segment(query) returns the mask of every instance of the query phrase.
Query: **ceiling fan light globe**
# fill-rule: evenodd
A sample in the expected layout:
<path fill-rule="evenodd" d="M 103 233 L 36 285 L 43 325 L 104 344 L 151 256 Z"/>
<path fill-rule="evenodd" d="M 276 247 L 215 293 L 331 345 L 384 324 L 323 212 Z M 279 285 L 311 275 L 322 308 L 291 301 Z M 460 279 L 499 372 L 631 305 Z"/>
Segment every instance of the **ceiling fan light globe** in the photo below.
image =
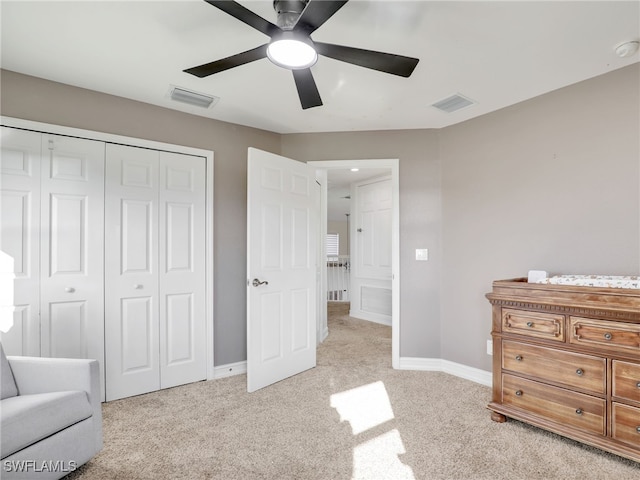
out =
<path fill-rule="evenodd" d="M 294 39 L 279 39 L 271 42 L 267 49 L 267 56 L 273 63 L 281 67 L 289 69 L 305 69 L 311 67 L 316 63 L 318 56 L 313 46 L 306 42 Z"/>

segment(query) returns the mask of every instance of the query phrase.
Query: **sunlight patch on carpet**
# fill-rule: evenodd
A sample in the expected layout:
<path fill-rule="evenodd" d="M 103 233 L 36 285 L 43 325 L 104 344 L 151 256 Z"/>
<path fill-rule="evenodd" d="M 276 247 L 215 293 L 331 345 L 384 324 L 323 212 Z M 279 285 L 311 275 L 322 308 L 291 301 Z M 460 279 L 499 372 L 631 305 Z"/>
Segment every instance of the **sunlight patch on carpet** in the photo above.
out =
<path fill-rule="evenodd" d="M 376 437 L 359 445 L 354 448 L 353 469 L 352 480 L 362 480 L 374 478 L 378 480 L 388 479 L 397 480 L 415 480 L 413 470 L 409 466 L 402 463 L 399 456 L 406 453 L 400 434 L 396 428 L 386 433 Z"/>
<path fill-rule="evenodd" d="M 355 388 L 347 391 L 331 395 L 330 400 L 331 407 L 336 409 L 340 416 L 340 422 L 347 421 L 351 424 L 353 434 L 356 435 L 393 419 L 394 415 L 389 399 L 388 395 L 383 382 L 379 381 L 374 383 Z"/>

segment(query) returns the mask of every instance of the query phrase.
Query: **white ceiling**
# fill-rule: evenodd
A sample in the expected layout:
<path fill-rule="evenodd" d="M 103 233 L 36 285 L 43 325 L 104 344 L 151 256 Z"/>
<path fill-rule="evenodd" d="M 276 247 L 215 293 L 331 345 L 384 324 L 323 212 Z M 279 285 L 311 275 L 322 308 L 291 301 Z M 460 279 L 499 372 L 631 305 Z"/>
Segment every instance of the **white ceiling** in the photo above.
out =
<path fill-rule="evenodd" d="M 225 121 L 281 133 L 394 129 L 441 128 L 640 61 L 638 53 L 624 60 L 614 55 L 614 47 L 621 42 L 640 39 L 640 1 L 539 1 L 531 2 L 509 1 L 350 1 L 312 35 L 314 40 L 417 57 L 420 61 L 413 75 L 407 79 L 374 71 L 323 57 L 311 68 L 325 105 L 302 111 L 291 73 L 264 59 L 201 79 L 182 73 L 183 69 L 245 51 L 267 42 L 267 37 L 201 0 L 116 2 L 112 1 L 42 2 L 1 0 L 1 67 L 10 70 Z M 167 94 L 170 84 L 221 97 L 217 105 L 207 110 L 169 101 Z M 448 115 L 429 105 L 458 92 L 478 104 Z M 248 8 L 275 23 L 272 0 L 240 1 Z"/>

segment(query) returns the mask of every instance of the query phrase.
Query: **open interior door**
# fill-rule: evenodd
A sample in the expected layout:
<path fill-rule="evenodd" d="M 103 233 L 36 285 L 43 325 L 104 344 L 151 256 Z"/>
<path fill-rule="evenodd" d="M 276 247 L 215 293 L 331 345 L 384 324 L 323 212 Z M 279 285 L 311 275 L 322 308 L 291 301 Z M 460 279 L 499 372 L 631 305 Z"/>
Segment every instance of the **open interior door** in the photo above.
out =
<path fill-rule="evenodd" d="M 313 168 L 303 163 L 249 147 L 248 156 L 247 248 L 247 385 L 249 393 L 316 366 L 316 263 L 317 193 Z"/>

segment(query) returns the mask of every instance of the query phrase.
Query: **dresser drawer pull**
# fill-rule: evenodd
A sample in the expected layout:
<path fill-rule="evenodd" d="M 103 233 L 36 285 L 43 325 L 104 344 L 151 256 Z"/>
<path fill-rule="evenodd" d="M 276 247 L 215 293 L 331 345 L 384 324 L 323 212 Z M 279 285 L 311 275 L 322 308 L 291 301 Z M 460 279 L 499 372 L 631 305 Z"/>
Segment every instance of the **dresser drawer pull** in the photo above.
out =
<path fill-rule="evenodd" d="M 515 393 L 516 396 L 522 396 L 523 394 L 522 390 L 517 390 Z"/>
<path fill-rule="evenodd" d="M 579 409 L 576 409 L 575 413 L 578 415 L 582 415 L 583 414 L 583 410 L 581 408 L 577 408 Z"/>
<path fill-rule="evenodd" d="M 637 426 L 636 429 L 637 432 L 640 433 L 640 426 Z"/>
<path fill-rule="evenodd" d="M 534 325 L 532 321 L 529 321 L 526 323 L 527 327 L 531 327 L 530 328 L 534 326 L 532 325 Z"/>
<path fill-rule="evenodd" d="M 515 360 L 520 361 L 524 360 L 522 359 L 524 358 L 520 355 L 516 355 Z M 640 381 L 638 386 L 640 387 Z"/>
<path fill-rule="evenodd" d="M 612 338 L 612 334 L 610 333 L 606 333 L 605 332 L 604 337 L 607 340 L 611 340 Z"/>
<path fill-rule="evenodd" d="M 584 373 L 584 371 L 580 368 L 579 367 L 576 371 L 576 373 L 578 376 L 582 376 Z"/>
<path fill-rule="evenodd" d="M 640 380 L 638 383 L 637 381 L 636 387 L 640 389 Z"/>

